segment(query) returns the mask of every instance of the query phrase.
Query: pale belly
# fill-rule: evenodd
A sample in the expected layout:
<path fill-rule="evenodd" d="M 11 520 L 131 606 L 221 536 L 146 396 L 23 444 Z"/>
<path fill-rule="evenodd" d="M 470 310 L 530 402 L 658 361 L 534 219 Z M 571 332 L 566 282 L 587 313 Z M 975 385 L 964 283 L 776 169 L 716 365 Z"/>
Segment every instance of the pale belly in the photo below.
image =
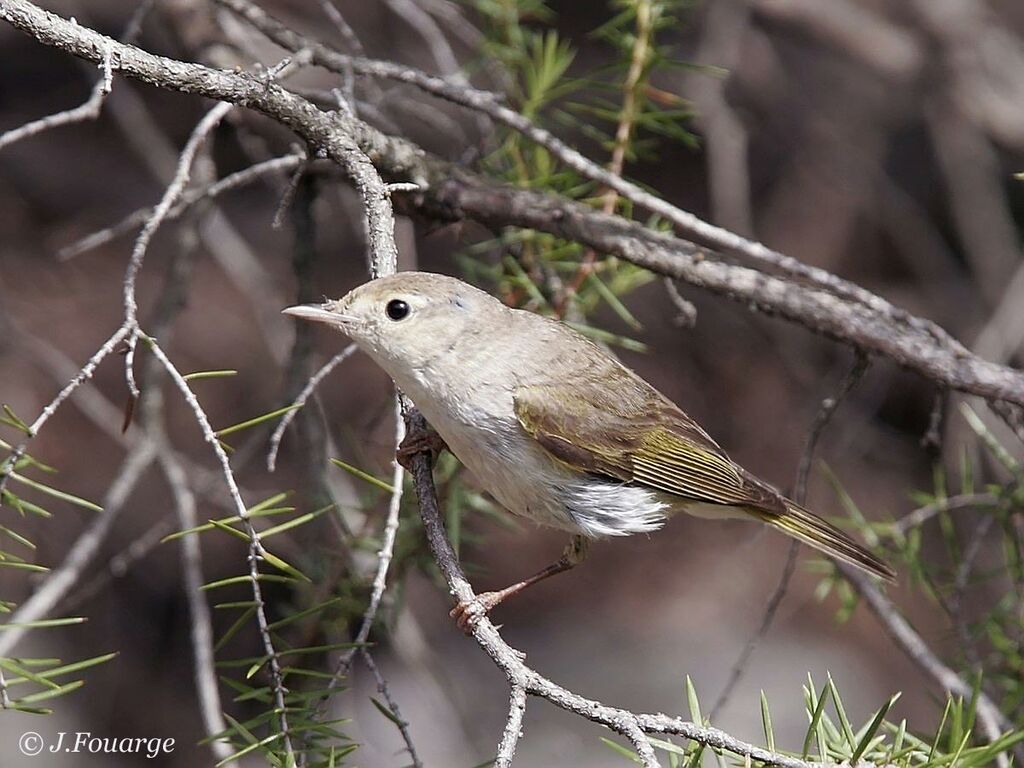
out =
<path fill-rule="evenodd" d="M 575 471 L 553 458 L 515 423 L 485 427 L 456 422 L 441 414 L 423 412 L 455 455 L 473 475 L 480 487 L 510 512 L 543 525 L 590 537 L 614 536 L 655 530 L 660 527 L 671 506 L 653 491 L 612 481 L 606 481 Z"/>

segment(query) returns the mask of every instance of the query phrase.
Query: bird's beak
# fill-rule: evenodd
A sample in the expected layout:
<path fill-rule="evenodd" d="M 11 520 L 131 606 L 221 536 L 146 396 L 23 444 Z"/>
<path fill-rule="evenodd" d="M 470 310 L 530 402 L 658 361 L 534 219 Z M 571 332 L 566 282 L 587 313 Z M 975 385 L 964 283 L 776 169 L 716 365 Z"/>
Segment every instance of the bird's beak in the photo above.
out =
<path fill-rule="evenodd" d="M 332 302 L 322 305 L 311 304 L 297 305 L 283 309 L 282 313 L 290 315 L 307 320 L 320 322 L 345 328 L 354 319 L 350 317 L 331 310 Z"/>

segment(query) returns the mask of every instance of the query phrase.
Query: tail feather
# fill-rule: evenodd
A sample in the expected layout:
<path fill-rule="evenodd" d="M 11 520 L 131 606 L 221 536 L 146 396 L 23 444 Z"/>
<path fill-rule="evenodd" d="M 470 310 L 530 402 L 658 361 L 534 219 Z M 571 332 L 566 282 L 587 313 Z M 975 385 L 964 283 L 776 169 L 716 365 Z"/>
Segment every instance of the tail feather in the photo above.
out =
<path fill-rule="evenodd" d="M 896 573 L 888 564 L 854 541 L 850 537 L 810 511 L 785 498 L 785 514 L 774 514 L 759 510 L 754 510 L 755 514 L 766 523 L 787 534 L 832 557 L 857 567 L 872 575 L 890 582 L 895 581 Z"/>

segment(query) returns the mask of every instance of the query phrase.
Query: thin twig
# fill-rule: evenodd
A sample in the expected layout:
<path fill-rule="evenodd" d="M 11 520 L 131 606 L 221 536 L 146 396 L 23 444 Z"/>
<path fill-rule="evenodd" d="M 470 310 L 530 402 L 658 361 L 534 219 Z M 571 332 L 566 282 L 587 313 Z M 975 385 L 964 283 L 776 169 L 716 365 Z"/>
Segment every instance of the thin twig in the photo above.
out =
<path fill-rule="evenodd" d="M 125 358 L 125 376 L 129 394 L 129 404 L 126 412 L 125 429 L 131 419 L 132 409 L 140 394 L 134 376 L 134 355 L 140 330 L 137 315 L 136 283 L 152 236 L 160 226 L 188 183 L 194 158 L 200 147 L 212 131 L 235 105 L 223 101 L 209 110 L 195 127 L 179 157 L 174 177 L 136 239 L 125 275 L 123 288 L 125 323 L 128 328 L 127 351 Z"/>
<path fill-rule="evenodd" d="M 218 687 L 218 680 L 214 662 L 214 643 L 210 611 L 201 588 L 204 583 L 200 542 L 198 536 L 183 536 L 181 540 L 181 553 L 182 575 L 189 608 L 194 665 L 194 674 L 200 712 L 207 736 L 211 738 L 210 748 L 219 764 L 231 757 L 233 751 L 229 743 L 216 737 L 226 730 Z M 158 459 L 171 490 L 181 530 L 190 530 L 197 525 L 196 500 L 183 467 L 168 444 L 161 445 Z"/>
<path fill-rule="evenodd" d="M 13 705 L 9 696 L 6 678 L 4 676 L 2 668 L 0 668 L 0 709 L 8 709 Z"/>
<path fill-rule="evenodd" d="M 27 437 L 17 445 L 0 467 L 0 493 L 4 490 L 12 470 L 25 453 L 31 439 L 37 435 L 42 427 L 81 384 L 91 378 L 97 367 L 127 335 L 129 331 L 126 325 L 122 325 L 89 359 L 75 375 L 29 426 Z"/>
<path fill-rule="evenodd" d="M 0 150 L 18 141 L 61 126 L 97 119 L 104 101 L 112 89 L 112 49 L 108 46 L 104 51 L 103 59 L 100 67 L 102 71 L 100 78 L 94 86 L 87 101 L 75 108 L 53 114 L 13 129 L 0 135 Z"/>
<path fill-rule="evenodd" d="M 929 677 L 951 694 L 975 701 L 977 719 L 985 738 L 996 741 L 1011 725 L 995 703 L 986 693 L 974 690 L 973 686 L 942 662 L 870 577 L 853 567 L 837 562 L 837 567 L 873 612 L 892 641 Z M 1006 755 L 1001 755 L 1000 764 Z"/>
<path fill-rule="evenodd" d="M 405 744 L 414 768 L 423 768 L 423 762 L 419 757 L 409 730 L 409 723 L 402 715 L 396 700 L 392 696 L 386 679 L 381 672 L 368 650 L 364 646 L 360 650 L 361 657 L 375 679 L 378 691 L 384 699 L 392 715 L 394 715 L 393 721 L 400 733 Z"/>
<path fill-rule="evenodd" d="M 267 468 L 269 472 L 275 472 L 277 458 L 281 442 L 285 432 L 296 416 L 320 383 L 325 378 L 339 365 L 355 352 L 357 348 L 354 344 L 350 344 L 326 363 L 308 379 L 303 389 L 292 403 L 292 408 L 284 414 L 270 437 L 270 446 L 267 457 Z"/>
<path fill-rule="evenodd" d="M 259 535 L 254 527 L 232 471 L 228 457 L 216 435 L 205 412 L 184 377 L 169 359 L 155 340 L 146 338 L 151 352 L 164 368 L 192 411 L 196 421 L 221 466 L 222 473 L 237 514 L 242 521 L 249 540 L 249 579 L 255 605 L 257 622 L 269 669 L 271 690 L 278 716 L 286 754 L 289 760 L 295 760 L 289 729 L 283 677 L 278 655 L 272 640 L 260 583 L 259 562 L 262 558 L 263 548 Z"/>
<path fill-rule="evenodd" d="M 335 669 L 334 675 L 328 686 L 328 691 L 333 690 L 344 678 L 348 673 L 356 651 L 365 644 L 377 615 L 386 584 L 387 575 L 393 555 L 394 545 L 398 529 L 405 474 L 403 467 L 393 458 L 392 487 L 387 517 L 381 538 L 381 547 L 377 554 L 377 565 L 371 589 L 371 596 L 357 632 L 352 641 L 353 645 L 340 659 Z M 395 405 L 395 451 L 404 439 L 406 430 L 401 399 L 396 396 Z"/>
<path fill-rule="evenodd" d="M 665 276 L 662 281 L 670 300 L 678 312 L 673 322 L 678 326 L 688 328 L 695 326 L 697 319 L 697 310 L 693 303 L 691 302 L 682 295 L 674 280 Z"/>
<path fill-rule="evenodd" d="M 863 377 L 867 370 L 870 362 L 868 356 L 859 350 L 855 350 L 855 360 L 851 369 L 842 380 L 835 394 L 823 401 L 808 434 L 801 456 L 794 488 L 794 500 L 801 504 L 805 502 L 808 477 L 818 441 L 832 418 L 840 403 L 844 400 Z"/>
<path fill-rule="evenodd" d="M 143 560 L 160 545 L 164 537 L 173 532 L 177 528 L 171 518 L 163 518 L 150 526 L 137 538 L 132 541 L 108 560 L 104 568 L 97 573 L 79 589 L 71 593 L 56 607 L 64 613 L 72 611 L 95 596 L 113 580 L 124 577 L 134 564 Z"/>
<path fill-rule="evenodd" d="M 461 71 L 459 63 L 446 37 L 432 17 L 412 0 L 385 0 L 385 4 L 417 34 L 422 38 L 443 77 L 453 83 L 464 86 L 468 85 L 468 81 Z"/>
<path fill-rule="evenodd" d="M 224 193 L 250 184 L 266 176 L 293 170 L 304 161 L 305 157 L 293 154 L 260 162 L 222 178 L 216 182 L 200 188 L 185 191 L 178 202 L 166 214 L 165 221 L 171 221 L 178 218 L 196 204 L 202 201 L 215 199 Z M 139 227 L 153 215 L 153 208 L 140 208 L 115 224 L 80 239 L 60 249 L 57 254 L 58 260 L 67 260 L 83 253 L 101 246 Z"/>
<path fill-rule="evenodd" d="M 972 639 L 970 630 L 963 614 L 963 599 L 976 561 L 988 532 L 997 519 L 995 514 L 983 516 L 976 524 L 956 569 L 952 591 L 948 599 L 943 601 L 956 631 L 965 660 L 978 675 L 983 673 L 981 657 Z"/>
<path fill-rule="evenodd" d="M 995 506 L 1000 500 L 994 493 L 972 493 L 952 496 L 918 507 L 892 523 L 891 529 L 894 534 L 905 535 L 908 531 L 921 525 L 933 517 L 943 512 L 978 507 Z"/>
<path fill-rule="evenodd" d="M 858 352 L 852 367 L 841 382 L 835 394 L 823 400 L 809 431 L 799 461 L 792 499 L 803 505 L 806 499 L 807 483 L 810 469 L 819 439 L 840 404 L 848 395 L 867 371 L 869 361 L 866 356 Z M 711 711 L 710 717 L 712 722 L 726 704 L 743 674 L 754 652 L 771 628 L 778 610 L 785 596 L 795 568 L 800 543 L 794 540 L 790 544 L 783 570 L 778 583 L 767 603 L 758 629 L 748 640 L 739 657 L 731 669 L 728 679 Z"/>
<path fill-rule="evenodd" d="M 272 229 L 280 229 L 283 225 L 285 215 L 290 208 L 299 184 L 305 174 L 308 167 L 308 159 L 304 162 L 299 164 L 294 170 L 281 196 L 278 206 L 272 219 Z"/>
<path fill-rule="evenodd" d="M 121 35 L 121 41 L 130 44 L 134 44 L 141 33 L 143 24 L 154 6 L 157 0 L 142 0 L 133 12 Z"/>
<path fill-rule="evenodd" d="M 355 53 L 361 57 L 364 53 L 364 49 L 360 40 L 332 0 L 320 0 L 321 8 L 340 34 L 345 43 Z"/>
<path fill-rule="evenodd" d="M 358 36 L 338 9 L 333 0 L 320 0 L 322 10 L 338 31 L 346 46 L 357 56 L 365 56 L 365 50 Z M 341 89 L 335 89 L 339 108 L 348 110 L 353 116 L 357 115 L 360 104 L 355 92 L 355 73 L 351 66 L 344 66 L 343 85 Z M 384 93 L 375 81 L 371 80 L 366 83 L 367 97 L 369 101 L 368 105 L 374 112 L 385 97 Z"/>

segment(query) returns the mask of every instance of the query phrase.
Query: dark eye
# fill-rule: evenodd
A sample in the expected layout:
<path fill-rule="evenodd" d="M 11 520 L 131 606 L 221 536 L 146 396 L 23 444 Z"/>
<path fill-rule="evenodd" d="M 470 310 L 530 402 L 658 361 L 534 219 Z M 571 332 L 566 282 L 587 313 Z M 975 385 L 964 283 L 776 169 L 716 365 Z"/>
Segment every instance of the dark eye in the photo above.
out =
<path fill-rule="evenodd" d="M 387 303 L 385 311 L 388 317 L 394 321 L 399 321 L 408 316 L 410 309 L 408 303 L 400 299 L 393 299 Z"/>

